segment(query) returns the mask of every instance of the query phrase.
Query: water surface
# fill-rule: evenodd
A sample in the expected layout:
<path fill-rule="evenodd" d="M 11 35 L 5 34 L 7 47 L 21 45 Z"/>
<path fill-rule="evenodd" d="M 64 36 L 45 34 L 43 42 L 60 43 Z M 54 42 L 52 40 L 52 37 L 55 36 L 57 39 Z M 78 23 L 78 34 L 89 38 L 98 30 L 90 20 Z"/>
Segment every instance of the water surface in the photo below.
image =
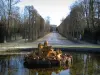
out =
<path fill-rule="evenodd" d="M 91 53 L 87 53 L 71 52 L 67 52 L 65 53 L 70 53 L 73 57 L 73 62 L 71 67 L 69 68 L 65 67 L 67 68 L 59 68 L 61 67 L 46 69 L 31 69 L 25 68 L 23 64 L 24 63 L 24 59 L 23 61 L 25 54 L 29 53 L 28 52 L 22 53 L 19 52 L 14 54 L 12 53 L 13 54 L 9 55 L 11 53 L 6 54 L 8 55 L 4 54 L 0 55 L 0 75 L 100 75 L 100 56 L 99 52 L 98 54 Z"/>

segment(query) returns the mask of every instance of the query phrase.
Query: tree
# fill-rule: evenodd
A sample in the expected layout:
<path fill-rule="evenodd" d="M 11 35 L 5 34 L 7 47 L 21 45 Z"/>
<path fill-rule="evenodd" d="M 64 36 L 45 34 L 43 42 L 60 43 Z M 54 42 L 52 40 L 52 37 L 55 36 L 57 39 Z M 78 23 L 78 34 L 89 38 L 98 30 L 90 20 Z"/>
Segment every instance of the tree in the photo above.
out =
<path fill-rule="evenodd" d="M 100 35 L 99 36 L 100 31 L 100 26 L 99 28 L 100 24 L 100 10 L 99 5 L 100 7 L 100 1 L 98 0 L 82 0 L 78 2 L 76 2 L 71 6 L 71 10 L 69 15 L 64 19 L 58 28 L 59 32 L 64 35 L 64 36 L 69 37 L 72 39 L 76 38 L 79 39 L 80 33 L 85 41 L 86 40 L 87 40 L 91 42 L 96 43 L 98 39 L 99 41 L 100 37 L 99 39 Z M 69 34 L 71 35 L 68 35 Z"/>
<path fill-rule="evenodd" d="M 8 40 L 11 40 L 12 33 L 11 32 L 12 22 L 13 12 L 12 12 L 13 10 L 13 6 L 17 4 L 17 3 L 21 1 L 19 0 L 7 0 L 8 2 L 7 3 L 7 7 L 6 5 L 8 14 L 8 21 L 7 19 L 8 23 L 7 25 L 9 26 L 7 26 L 8 36 L 7 35 Z"/>
<path fill-rule="evenodd" d="M 25 39 L 28 38 L 28 41 L 33 41 L 40 37 L 44 35 L 44 32 L 48 32 L 49 30 L 49 23 L 48 25 L 49 21 L 47 21 L 45 22 L 44 20 L 38 12 L 33 6 L 26 6 L 24 10 L 24 28 L 25 32 L 24 30 L 25 38 Z M 28 37 L 27 38 L 27 36 L 28 36 Z"/>
<path fill-rule="evenodd" d="M 60 25 L 62 26 L 59 26 L 60 31 L 61 29 L 61 34 L 62 34 L 67 37 L 71 39 L 77 38 L 78 40 L 80 35 L 83 31 L 85 26 L 83 25 L 85 25 L 84 16 L 84 10 L 83 6 L 81 2 L 77 3 L 79 2 L 74 2 L 76 3 L 72 5 L 71 8 L 70 14 L 64 19 Z M 66 31 L 66 29 L 67 29 L 67 30 Z"/>

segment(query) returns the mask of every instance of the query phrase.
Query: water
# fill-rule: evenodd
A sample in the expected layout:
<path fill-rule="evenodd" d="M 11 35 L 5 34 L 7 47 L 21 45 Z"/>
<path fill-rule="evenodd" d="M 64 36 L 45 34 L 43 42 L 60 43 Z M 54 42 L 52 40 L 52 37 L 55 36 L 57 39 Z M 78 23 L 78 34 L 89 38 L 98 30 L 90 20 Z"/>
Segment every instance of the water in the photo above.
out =
<path fill-rule="evenodd" d="M 100 75 L 100 54 L 98 53 L 99 54 L 87 53 L 82 53 L 74 52 L 70 52 L 70 53 L 73 57 L 73 61 L 72 65 L 69 69 L 65 68 L 60 68 L 44 69 L 29 69 L 24 67 L 23 62 L 24 64 L 23 58 L 24 60 L 24 55 L 27 53 L 23 53 L 22 55 L 22 53 L 10 55 L 6 54 L 8 55 L 0 55 L 0 75 Z"/>

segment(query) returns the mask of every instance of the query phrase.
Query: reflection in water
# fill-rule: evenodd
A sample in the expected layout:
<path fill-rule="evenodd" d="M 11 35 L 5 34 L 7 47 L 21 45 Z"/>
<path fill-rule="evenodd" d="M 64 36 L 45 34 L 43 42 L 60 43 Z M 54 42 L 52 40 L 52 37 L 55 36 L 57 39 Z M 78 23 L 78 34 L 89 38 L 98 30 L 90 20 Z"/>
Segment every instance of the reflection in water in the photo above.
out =
<path fill-rule="evenodd" d="M 68 68 L 64 67 L 54 68 L 40 69 L 42 68 L 38 69 L 40 68 L 36 69 L 28 69 L 24 67 L 23 62 L 24 64 L 23 58 L 24 60 L 24 56 L 23 55 L 17 56 L 5 56 L 1 55 L 0 58 L 0 75 L 55 75 L 51 73 L 55 72 L 53 73 L 57 74 L 61 73 L 59 72 L 62 71 L 62 68 L 64 70 Z"/>
<path fill-rule="evenodd" d="M 99 57 L 96 53 L 96 57 L 95 54 L 85 54 L 77 53 L 73 53 L 73 57 L 74 61 L 73 59 L 73 65 L 71 69 L 70 70 L 71 75 L 100 75 L 100 72 L 97 71 L 100 71 L 100 63 L 99 65 L 100 61 L 98 61 L 99 59 L 97 58 L 100 58 L 100 55 Z"/>
<path fill-rule="evenodd" d="M 81 53 L 72 53 L 74 52 L 71 53 L 73 57 L 73 66 L 72 64 L 71 68 L 68 69 L 67 67 L 52 68 L 51 70 L 51 68 L 43 69 L 28 69 L 24 67 L 23 63 L 24 63 L 23 59 L 24 55 L 21 55 L 17 56 L 19 55 L 13 56 L 15 55 L 11 56 L 6 56 L 4 55 L 0 56 L 0 75 L 100 75 L 100 56 L 99 54 L 95 54 L 83 53 L 85 54 Z"/>

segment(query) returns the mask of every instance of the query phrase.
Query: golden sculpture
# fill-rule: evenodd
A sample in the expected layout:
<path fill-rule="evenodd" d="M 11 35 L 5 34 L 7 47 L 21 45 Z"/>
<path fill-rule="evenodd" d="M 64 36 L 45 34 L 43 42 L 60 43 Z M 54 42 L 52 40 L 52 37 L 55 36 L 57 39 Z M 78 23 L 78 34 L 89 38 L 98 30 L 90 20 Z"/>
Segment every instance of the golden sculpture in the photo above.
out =
<path fill-rule="evenodd" d="M 45 41 L 43 46 L 40 42 L 38 45 L 38 56 L 41 56 L 41 58 L 49 59 L 53 60 L 57 59 L 60 60 L 60 55 L 62 55 L 62 51 L 61 50 L 53 51 L 55 50 L 51 47 L 53 46 L 48 46 L 48 41 Z"/>
<path fill-rule="evenodd" d="M 66 64 L 68 60 L 67 60 L 67 56 L 64 56 L 64 58 L 63 57 L 62 51 L 60 49 L 54 50 L 52 47 L 53 47 L 48 45 L 48 41 L 45 41 L 44 44 L 42 44 L 40 43 L 38 44 L 38 47 L 37 50 L 34 51 L 34 52 L 32 52 L 25 58 L 25 62 L 26 62 L 30 64 L 31 63 L 33 65 L 33 64 L 36 64 L 38 62 L 38 65 L 39 63 L 45 66 L 45 64 L 47 65 L 48 64 L 48 65 L 56 65 L 56 66 L 60 66 L 61 64 Z M 43 62 L 42 64 L 41 62 Z M 44 64 L 44 63 L 46 63 Z M 70 59 L 71 60 L 71 59 Z M 64 61 L 64 62 L 63 62 Z M 35 65 L 36 66 L 36 65 Z"/>

